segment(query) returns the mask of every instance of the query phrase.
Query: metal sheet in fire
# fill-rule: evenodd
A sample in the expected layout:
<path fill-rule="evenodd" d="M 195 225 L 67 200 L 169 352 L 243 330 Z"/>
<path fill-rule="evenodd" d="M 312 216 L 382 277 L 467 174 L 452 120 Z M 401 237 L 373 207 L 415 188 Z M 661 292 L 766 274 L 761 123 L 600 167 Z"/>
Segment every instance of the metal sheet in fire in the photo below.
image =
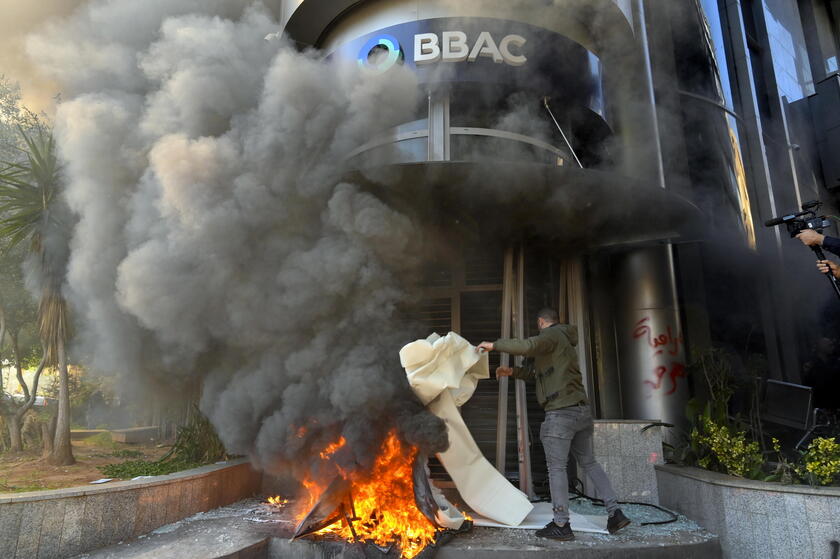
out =
<path fill-rule="evenodd" d="M 299 538 L 318 531 L 336 522 L 345 516 L 354 516 L 352 505 L 351 487 L 350 482 L 338 475 L 327 488 L 309 512 L 298 525 L 291 539 Z"/>
<path fill-rule="evenodd" d="M 462 513 L 446 499 L 442 491 L 431 483 L 427 456 L 419 453 L 415 458 L 412 471 L 412 475 L 415 503 L 423 515 L 433 524 L 441 528 L 452 530 L 460 530 L 466 519 Z"/>

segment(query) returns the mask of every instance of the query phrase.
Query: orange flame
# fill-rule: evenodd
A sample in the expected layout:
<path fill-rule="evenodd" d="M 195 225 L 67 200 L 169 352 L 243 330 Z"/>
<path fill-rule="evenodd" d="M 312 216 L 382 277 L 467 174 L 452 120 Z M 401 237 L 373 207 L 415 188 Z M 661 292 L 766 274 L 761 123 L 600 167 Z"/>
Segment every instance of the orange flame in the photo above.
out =
<path fill-rule="evenodd" d="M 289 500 L 283 498 L 279 496 L 271 497 L 267 498 L 268 503 L 277 506 L 281 508 L 285 507 L 285 505 L 289 503 Z"/>
<path fill-rule="evenodd" d="M 319 455 L 322 460 L 326 460 L 330 458 L 336 451 L 343 447 L 346 443 L 346 440 L 342 435 L 338 441 L 327 446 Z"/>
<path fill-rule="evenodd" d="M 350 542 L 354 539 L 353 530 L 359 540 L 372 542 L 381 546 L 398 543 L 404 559 L 411 559 L 417 555 L 428 545 L 434 543 L 437 528 L 415 507 L 412 476 L 412 463 L 418 449 L 403 444 L 392 430 L 384 442 L 372 470 L 363 475 L 354 474 L 352 478 L 352 493 L 355 515 L 351 526 L 343 519 L 317 532 L 319 534 L 333 534 Z M 324 489 L 309 480 L 304 480 L 304 485 L 308 490 L 310 503 L 301 513 L 301 519 L 314 504 Z M 347 442 L 343 438 L 325 449 L 320 455 L 324 460 Z"/>
<path fill-rule="evenodd" d="M 302 510 L 298 511 L 298 518 L 296 518 L 297 522 L 300 522 L 307 513 L 310 510 L 314 507 L 324 488 L 320 487 L 313 481 L 307 478 L 302 482 L 308 493 L 308 501 L 306 505 Z"/>

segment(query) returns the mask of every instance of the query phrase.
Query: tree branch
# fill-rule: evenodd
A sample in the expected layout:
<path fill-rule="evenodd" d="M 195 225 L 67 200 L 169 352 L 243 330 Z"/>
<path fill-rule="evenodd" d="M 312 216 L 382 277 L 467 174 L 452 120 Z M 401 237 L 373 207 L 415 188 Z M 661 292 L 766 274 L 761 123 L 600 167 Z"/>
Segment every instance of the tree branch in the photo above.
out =
<path fill-rule="evenodd" d="M 38 387 L 39 379 L 45 367 L 47 357 L 43 356 L 37 368 L 33 379 L 33 383 L 32 392 L 30 397 L 27 402 L 27 409 L 34 405 L 36 397 Z"/>
<path fill-rule="evenodd" d="M 19 352 L 18 335 L 16 331 L 9 331 L 12 343 L 12 348 L 16 364 L 16 374 L 19 384 L 24 392 L 24 401 L 29 400 L 30 396 L 29 389 L 23 377 L 20 357 Z"/>
<path fill-rule="evenodd" d="M 23 406 L 17 410 L 16 415 L 20 418 L 34 405 L 36 398 L 39 380 L 40 377 L 45 367 L 46 361 L 46 352 L 43 352 L 42 358 L 34 375 L 31 395 L 28 396 Z"/>

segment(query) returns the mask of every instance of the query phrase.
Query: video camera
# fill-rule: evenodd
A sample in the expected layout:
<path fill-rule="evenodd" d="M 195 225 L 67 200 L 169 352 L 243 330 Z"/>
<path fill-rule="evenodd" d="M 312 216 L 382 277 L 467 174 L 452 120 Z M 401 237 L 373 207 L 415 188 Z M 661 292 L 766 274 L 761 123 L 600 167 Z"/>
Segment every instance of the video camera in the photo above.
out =
<path fill-rule="evenodd" d="M 830 223 L 825 216 L 818 216 L 817 212 L 822 205 L 822 202 L 815 200 L 803 204 L 801 212 L 796 213 L 774 218 L 765 222 L 765 226 L 771 227 L 784 224 L 792 238 L 804 230 L 809 229 L 822 233 L 823 229 L 829 227 Z"/>
<path fill-rule="evenodd" d="M 823 215 L 818 217 L 817 212 L 822 207 L 822 202 L 815 200 L 806 203 L 802 205 L 802 211 L 795 213 L 773 218 L 765 222 L 765 226 L 770 227 L 778 226 L 784 224 L 792 239 L 805 230 L 810 229 L 822 234 L 823 230 L 831 225 L 829 220 Z M 826 274 L 831 282 L 834 290 L 838 297 L 840 297 L 840 282 L 830 271 Z M 819 260 L 827 260 L 820 246 L 809 246 L 814 252 Z"/>

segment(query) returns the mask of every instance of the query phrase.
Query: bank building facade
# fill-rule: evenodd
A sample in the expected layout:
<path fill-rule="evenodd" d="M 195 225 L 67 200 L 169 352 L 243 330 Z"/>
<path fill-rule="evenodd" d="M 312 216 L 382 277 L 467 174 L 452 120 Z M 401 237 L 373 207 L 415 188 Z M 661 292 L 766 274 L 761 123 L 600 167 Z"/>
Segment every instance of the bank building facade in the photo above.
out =
<path fill-rule="evenodd" d="M 801 381 L 801 360 L 818 322 L 798 320 L 804 312 L 816 317 L 832 294 L 827 283 L 808 302 L 795 295 L 797 276 L 815 274 L 812 254 L 779 228 L 764 227 L 764 221 L 819 198 L 829 213 L 840 181 L 840 79 L 838 75 L 840 3 L 828 0 L 557 0 L 553 1 L 285 0 L 274 4 L 287 35 L 300 47 L 357 61 L 361 71 L 382 72 L 399 63 L 417 73 L 421 96 L 412 119 L 371 138 L 348 154 L 352 179 L 410 212 L 415 207 L 444 248 L 428 261 L 422 294 L 407 312 L 429 332 L 454 330 L 473 342 L 536 333 L 535 313 L 544 306 L 558 308 L 562 321 L 578 325 L 581 369 L 596 417 L 604 419 L 653 419 L 680 425 L 692 388 L 688 372 L 693 356 L 705 348 L 721 345 L 766 356 L 766 377 L 795 383 Z M 508 379 L 483 383 L 461 412 L 485 455 L 528 493 L 546 485 L 544 461 L 538 435 L 542 414 L 530 387 Z"/>

